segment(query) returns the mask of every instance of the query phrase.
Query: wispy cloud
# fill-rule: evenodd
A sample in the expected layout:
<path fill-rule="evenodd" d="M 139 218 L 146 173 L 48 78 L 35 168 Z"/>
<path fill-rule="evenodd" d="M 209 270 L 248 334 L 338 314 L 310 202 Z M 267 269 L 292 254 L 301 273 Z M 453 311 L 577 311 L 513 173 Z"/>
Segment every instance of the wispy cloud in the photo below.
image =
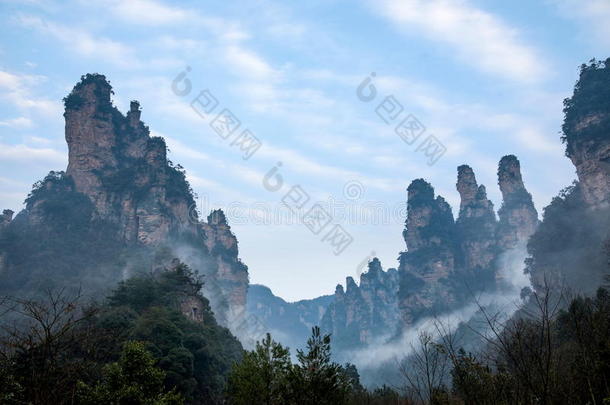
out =
<path fill-rule="evenodd" d="M 106 61 L 123 68 L 132 68 L 140 66 L 140 62 L 136 58 L 134 50 L 130 47 L 120 42 L 104 37 L 96 37 L 86 30 L 67 26 L 46 20 L 36 16 L 21 15 L 15 18 L 17 22 L 24 27 L 36 30 L 42 34 L 48 35 L 65 44 L 68 51 L 74 52 L 82 56 L 94 58 Z"/>
<path fill-rule="evenodd" d="M 146 0 L 114 1 L 107 2 L 111 10 L 115 16 L 131 23 L 146 25 L 158 25 L 177 24 L 182 23 L 192 18 L 193 12 L 177 7 L 170 6 L 160 2 L 151 0 Z"/>
<path fill-rule="evenodd" d="M 27 112 L 34 111 L 42 113 L 48 116 L 56 116 L 60 114 L 61 110 L 61 106 L 59 102 L 49 100 L 49 99 L 35 95 L 35 88 L 47 79 L 44 76 L 30 75 L 0 71 L 0 99 L 7 101 L 19 110 Z M 22 117 L 15 120 L 4 121 L 6 125 L 10 126 L 29 124 L 28 117 Z"/>
<path fill-rule="evenodd" d="M 49 166 L 53 168 L 62 168 L 67 162 L 67 157 L 65 153 L 51 148 L 36 148 L 23 144 L 10 144 L 0 143 L 0 159 L 4 162 L 13 162 L 19 164 L 30 165 L 34 164 L 44 166 Z"/>
<path fill-rule="evenodd" d="M 537 50 L 523 41 L 521 33 L 497 16 L 475 7 L 465 0 L 379 0 L 370 2 L 373 9 L 396 25 L 400 30 L 410 34 L 423 35 L 431 40 L 445 44 L 455 51 L 461 60 L 485 72 L 501 76 L 515 81 L 529 83 L 543 79 L 548 70 L 539 56 Z"/>
<path fill-rule="evenodd" d="M 600 41 L 607 45 L 610 45 L 610 2 L 606 0 L 547 0 L 552 4 L 556 6 L 562 14 L 571 19 L 575 19 L 581 22 L 585 30 L 593 33 L 597 41 Z"/>
<path fill-rule="evenodd" d="M 0 120 L 0 126 L 8 127 L 13 128 L 28 128 L 33 126 L 33 123 L 31 119 L 24 117 L 16 117 L 18 118 L 14 118 L 5 120 Z"/>

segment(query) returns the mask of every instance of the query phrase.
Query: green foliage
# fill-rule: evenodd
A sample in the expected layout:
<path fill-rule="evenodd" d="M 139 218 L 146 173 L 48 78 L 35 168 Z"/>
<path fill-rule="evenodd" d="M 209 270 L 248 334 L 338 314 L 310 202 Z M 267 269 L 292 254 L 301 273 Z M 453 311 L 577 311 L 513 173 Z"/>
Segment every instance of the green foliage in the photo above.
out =
<path fill-rule="evenodd" d="M 341 404 L 346 403 L 350 388 L 350 382 L 340 365 L 331 361 L 330 334 L 322 335 L 319 327 L 312 327 L 312 334 L 307 343 L 307 351 L 297 350 L 297 357 L 299 364 L 294 367 L 291 374 L 292 395 L 296 398 L 299 404 L 321 405 L 326 404 Z"/>
<path fill-rule="evenodd" d="M 85 101 L 79 94 L 84 87 L 91 84 L 95 85 L 95 96 L 100 100 L 106 100 L 112 93 L 113 95 L 112 87 L 104 75 L 96 73 L 90 74 L 88 74 L 81 76 L 81 80 L 77 83 L 69 95 L 63 99 L 64 105 L 66 109 L 71 109 L 76 110 L 82 107 Z M 103 107 L 112 109 L 112 105 L 108 106 L 103 106 Z"/>
<path fill-rule="evenodd" d="M 51 172 L 43 180 L 36 183 L 26 200 L 26 210 L 18 215 L 0 235 L 0 251 L 6 256 L 6 266 L 11 271 L 3 274 L 0 290 L 23 296 L 32 296 L 37 294 L 44 288 L 56 286 L 70 286 L 77 290 L 85 281 L 88 288 L 101 290 L 119 278 L 118 272 L 121 267 L 126 247 L 115 238 L 110 236 L 118 232 L 116 225 L 93 217 L 94 207 L 90 200 L 83 194 L 75 191 L 73 180 L 62 172 Z M 130 254 L 136 256 L 137 249 L 132 249 Z"/>
<path fill-rule="evenodd" d="M 468 404 L 494 405 L 499 404 L 600 404 L 610 394 L 610 293 L 604 289 L 599 289 L 595 297 L 578 297 L 572 300 L 566 308 L 555 315 L 547 311 L 555 305 L 544 298 L 543 310 L 536 315 L 522 314 L 520 318 L 514 319 L 497 329 L 492 325 L 496 338 L 490 341 L 490 350 L 481 357 L 489 360 L 485 362 L 459 349 L 452 357 L 453 368 L 451 372 L 454 397 Z"/>
<path fill-rule="evenodd" d="M 168 164 L 166 168 L 166 172 L 168 179 L 166 191 L 166 195 L 168 199 L 186 199 L 189 205 L 193 205 L 195 202 L 195 193 L 186 178 L 186 172 L 181 165 L 175 165 L 170 161 L 168 159 Z"/>
<path fill-rule="evenodd" d="M 480 362 L 471 354 L 461 349 L 457 352 L 457 357 L 451 372 L 453 387 L 453 393 L 467 403 L 480 404 L 512 404 L 509 385 L 511 378 L 507 373 L 501 372 L 493 373 L 490 367 Z"/>
<path fill-rule="evenodd" d="M 104 368 L 102 380 L 92 388 L 83 382 L 79 383 L 77 394 L 80 403 L 84 405 L 177 405 L 184 403 L 181 396 L 175 392 L 165 390 L 164 385 L 165 373 L 155 365 L 155 361 L 151 354 L 146 350 L 144 344 L 140 342 L 127 342 L 124 346 L 119 361 L 108 365 Z"/>
<path fill-rule="evenodd" d="M 560 384 L 563 396 L 573 398 L 574 403 L 599 403 L 610 394 L 610 292 L 605 289 L 599 289 L 594 297 L 578 297 L 571 302 L 568 308 L 559 314 L 556 326 L 559 344 L 558 352 L 565 365 L 558 372 L 561 381 L 571 381 L 568 385 Z"/>
<path fill-rule="evenodd" d="M 175 387 L 189 403 L 219 403 L 225 390 L 226 380 L 232 364 L 240 359 L 242 354 L 241 346 L 228 330 L 217 324 L 207 301 L 199 292 L 202 286 L 201 278 L 185 264 L 179 263 L 173 269 L 154 275 L 145 275 L 132 278 L 122 282 L 109 298 L 108 303 L 99 318 L 99 325 L 111 334 L 144 342 L 147 348 L 159 362 L 159 366 L 166 372 L 165 383 L 167 387 Z M 181 304 L 188 299 L 200 303 L 202 310 L 202 322 L 191 321 L 182 313 Z"/>
<path fill-rule="evenodd" d="M 205 298 L 199 294 L 203 284 L 202 278 L 197 271 L 193 271 L 189 266 L 183 263 L 178 263 L 169 271 L 163 271 L 156 275 L 140 275 L 121 282 L 113 293 L 108 299 L 109 304 L 114 307 L 121 306 L 125 306 L 139 313 L 143 313 L 147 309 L 152 307 L 161 306 L 167 307 L 172 306 L 176 308 L 181 299 L 190 296 L 196 296 L 203 301 L 209 310 L 209 304 Z"/>
<path fill-rule="evenodd" d="M 13 373 L 13 371 L 15 364 L 10 361 L 4 360 L 0 364 L 0 404 L 15 405 L 24 403 L 19 399 L 23 397 L 23 388 Z"/>
<path fill-rule="evenodd" d="M 256 349 L 245 354 L 242 362 L 235 365 L 229 379 L 229 397 L 232 404 L 269 404 L 304 405 L 343 404 L 347 403 L 350 393 L 362 394 L 363 390 L 355 366 L 347 364 L 345 368 L 331 361 L 330 335 L 322 335 L 319 327 L 315 326 L 307 343 L 307 351 L 297 350 L 298 364 L 291 364 L 288 349 L 273 341 L 269 333 L 261 342 L 257 342 Z"/>
<path fill-rule="evenodd" d="M 288 399 L 288 379 L 291 369 L 289 350 L 271 339 L 270 333 L 261 342 L 257 342 L 255 350 L 245 353 L 241 362 L 234 365 L 229 379 L 228 392 L 233 404 L 239 405 L 258 404 L 285 404 Z"/>
<path fill-rule="evenodd" d="M 610 117 L 607 113 L 610 109 L 610 59 L 599 61 L 592 59 L 589 64 L 583 64 L 580 69 L 580 75 L 575 87 L 573 96 L 564 100 L 564 110 L 565 117 L 562 129 L 562 141 L 566 143 L 566 153 L 569 157 L 573 151 L 574 143 L 577 138 L 595 140 L 605 138 L 610 131 Z M 578 129 L 578 124 L 587 119 L 593 120 L 587 125 Z"/>
<path fill-rule="evenodd" d="M 608 271 L 607 262 L 607 254 L 603 249 L 602 241 L 607 238 L 607 230 L 610 226 L 610 208 L 603 208 L 596 210 L 586 209 L 586 205 L 583 199 L 580 185 L 576 182 L 571 186 L 565 189 L 544 209 L 542 222 L 528 242 L 528 248 L 531 258 L 527 260 L 528 270 L 536 281 L 540 282 L 543 277 L 554 277 L 553 282 L 562 284 L 579 291 L 594 293 L 596 288 L 603 283 L 603 278 Z M 586 268 L 588 277 L 582 277 L 582 268 Z"/>

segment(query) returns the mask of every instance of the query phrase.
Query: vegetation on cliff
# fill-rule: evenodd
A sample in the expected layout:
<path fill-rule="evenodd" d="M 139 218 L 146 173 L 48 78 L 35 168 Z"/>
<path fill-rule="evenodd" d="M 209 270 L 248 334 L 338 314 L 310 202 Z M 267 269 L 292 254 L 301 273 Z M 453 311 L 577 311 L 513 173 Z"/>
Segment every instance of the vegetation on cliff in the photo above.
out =
<path fill-rule="evenodd" d="M 12 382 L 2 387 L 4 398 L 12 398 L 10 404 L 30 403 L 45 404 L 103 403 L 101 398 L 128 395 L 134 385 L 126 377 L 121 381 L 116 380 L 117 374 L 133 372 L 125 363 L 129 358 L 136 356 L 143 369 L 153 380 L 149 381 L 157 394 L 173 391 L 188 402 L 194 404 L 219 403 L 224 395 L 227 377 L 233 363 L 242 357 L 242 347 L 229 331 L 217 324 L 206 299 L 200 295 L 201 279 L 183 263 L 172 268 L 155 275 L 142 275 L 126 280 L 101 304 L 88 303 L 63 291 L 48 292 L 46 300 L 28 300 L 6 297 L 3 302 L 4 313 L 3 332 L 0 347 L 4 380 Z M 115 403 L 149 404 L 154 402 L 141 401 L 127 402 L 117 399 Z M 198 310 L 196 320 L 191 315 L 192 306 Z M 74 396 L 77 391 L 84 396 L 82 400 Z M 15 315 L 20 315 L 15 325 Z M 114 392 L 115 388 L 126 393 Z"/>
<path fill-rule="evenodd" d="M 564 110 L 565 118 L 562 128 L 562 140 L 566 145 L 566 153 L 569 157 L 573 151 L 573 147 L 578 138 L 599 139 L 607 138 L 610 128 L 610 82 L 610 58 L 603 61 L 592 60 L 587 64 L 581 65 L 579 78 L 575 86 L 573 96 L 564 100 Z M 584 120 L 587 125 L 582 125 Z"/>

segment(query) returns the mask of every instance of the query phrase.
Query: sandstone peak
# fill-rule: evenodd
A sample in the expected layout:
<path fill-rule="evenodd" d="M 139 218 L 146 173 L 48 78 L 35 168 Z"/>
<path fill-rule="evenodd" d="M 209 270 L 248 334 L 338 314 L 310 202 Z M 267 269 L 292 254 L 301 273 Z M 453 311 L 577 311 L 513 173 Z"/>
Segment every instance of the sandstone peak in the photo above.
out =
<path fill-rule="evenodd" d="M 207 218 L 207 222 L 211 225 L 221 225 L 228 226 L 227 220 L 225 215 L 221 208 L 216 210 L 212 210 L 210 214 L 209 214 Z"/>
<path fill-rule="evenodd" d="M 525 243 L 529 237 L 533 234 L 538 224 L 538 215 L 532 200 L 531 194 L 526 189 L 522 177 L 520 169 L 520 163 L 516 156 L 512 155 L 507 155 L 500 160 L 498 168 L 498 182 L 503 198 L 503 202 L 498 214 L 500 220 L 498 232 L 499 245 L 506 249 L 513 248 L 521 243 Z"/>
<path fill-rule="evenodd" d="M 499 163 L 498 170 L 498 182 L 504 201 L 506 201 L 522 194 L 525 188 L 522 178 L 520 167 L 520 163 L 516 156 L 512 155 L 507 155 L 502 157 Z"/>
<path fill-rule="evenodd" d="M 79 224 L 79 229 L 95 229 L 96 233 L 85 235 L 64 254 L 75 252 L 85 256 L 91 263 L 87 266 L 80 260 L 66 272 L 94 284 L 100 279 L 99 274 L 112 270 L 117 272 L 105 278 L 118 282 L 118 272 L 125 263 L 114 264 L 115 256 L 104 251 L 103 260 L 114 263 L 110 265 L 88 258 L 96 256 L 90 249 L 101 239 L 112 241 L 128 253 L 146 251 L 150 261 L 146 263 L 153 271 L 170 257 L 175 257 L 207 276 L 203 288 L 220 323 L 227 326 L 243 317 L 248 281 L 247 267 L 238 257 L 237 239 L 230 229 L 222 210 L 213 211 L 208 218 L 210 223 L 193 221 L 194 194 L 186 178 L 186 170 L 168 160 L 165 141 L 159 137 L 151 137 L 149 129 L 141 120 L 141 107 L 138 101 L 132 100 L 126 115 L 119 111 L 112 103 L 113 88 L 103 74 L 85 74 L 64 99 L 65 137 L 68 147 L 68 166 L 65 172 L 52 172 L 36 185 L 26 201 L 26 208 L 20 226 L 45 226 L 50 231 L 62 232 L 48 207 L 58 205 L 71 214 L 70 220 Z M 23 273 L 29 264 L 23 260 L 9 270 L 3 270 L 4 259 L 0 253 L 0 274 Z M 13 216 L 4 212 L 1 222 Z M 29 274 L 23 277 L 37 279 Z"/>
<path fill-rule="evenodd" d="M 382 266 L 380 260 L 376 257 L 374 257 L 368 264 L 368 269 L 367 273 L 373 275 L 379 272 L 383 271 Z"/>
<path fill-rule="evenodd" d="M 590 208 L 604 208 L 610 206 L 610 109 L 608 103 L 610 96 L 610 58 L 603 62 L 593 60 L 590 64 L 581 66 L 580 76 L 572 97 L 564 100 L 564 109 L 565 117 L 562 129 L 563 134 L 562 139 L 566 144 L 566 154 L 575 166 L 584 199 Z"/>
<path fill-rule="evenodd" d="M 356 291 L 358 288 L 358 287 L 353 278 L 354 277 L 349 276 L 347 277 L 346 278 L 346 293 L 348 293 Z"/>
<path fill-rule="evenodd" d="M 68 96 L 64 97 L 64 104 L 67 110 L 78 110 L 84 108 L 90 108 L 93 106 L 108 106 L 112 105 L 111 96 L 113 94 L 112 87 L 104 75 L 96 73 L 89 73 L 82 76 L 80 81 L 74 87 Z"/>
<path fill-rule="evenodd" d="M 460 210 L 461 211 L 476 198 L 478 189 L 475 175 L 471 167 L 467 165 L 462 165 L 458 167 L 458 175 L 456 187 L 461 199 Z"/>
<path fill-rule="evenodd" d="M 430 183 L 421 178 L 412 181 L 407 189 L 408 193 L 408 202 L 412 203 L 416 201 L 428 201 L 434 199 L 434 189 Z"/>
<path fill-rule="evenodd" d="M 1 217 L 3 221 L 10 222 L 12 219 L 14 213 L 15 212 L 9 209 L 4 209 Z"/>

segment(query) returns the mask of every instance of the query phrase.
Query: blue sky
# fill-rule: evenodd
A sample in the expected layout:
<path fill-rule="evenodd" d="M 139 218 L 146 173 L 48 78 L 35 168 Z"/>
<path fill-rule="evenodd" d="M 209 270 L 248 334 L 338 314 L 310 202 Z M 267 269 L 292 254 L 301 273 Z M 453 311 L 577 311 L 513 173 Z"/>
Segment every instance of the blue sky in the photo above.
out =
<path fill-rule="evenodd" d="M 125 113 L 132 98 L 142 102 L 142 118 L 154 134 L 166 137 L 172 160 L 186 167 L 192 185 L 200 198 L 199 209 L 224 208 L 240 243 L 240 256 L 249 267 L 251 282 L 265 284 L 290 301 L 329 293 L 348 276 L 357 277 L 362 262 L 374 251 L 385 268 L 397 266 L 398 251 L 406 249 L 401 235 L 405 212 L 406 188 L 412 179 L 424 177 L 452 204 L 455 216 L 459 202 L 455 186 L 457 165 L 470 164 L 498 209 L 500 202 L 496 176 L 496 164 L 503 154 L 516 154 L 521 161 L 524 178 L 539 210 L 562 188 L 570 184 L 575 175 L 559 141 L 562 100 L 571 94 L 580 64 L 594 57 L 604 59 L 610 54 L 610 0 L 547 0 L 510 2 L 495 0 L 352 0 L 194 2 L 129 1 L 0 1 L 0 196 L 2 208 L 19 209 L 32 184 L 51 170 L 64 170 L 67 162 L 61 100 L 84 72 L 105 73 L 115 89 L 114 103 Z M 212 131 L 209 122 L 220 108 L 228 108 L 263 144 L 250 159 L 244 160 L 238 148 Z M 427 128 L 417 143 L 408 146 L 376 113 L 376 106 L 390 94 Z M 282 205 L 282 197 L 296 184 L 311 197 L 304 210 L 320 201 L 331 215 L 329 226 L 315 235 Z M 193 112 L 190 101 L 207 88 L 219 102 L 219 108 L 204 118 Z M 337 256 L 324 236 L 333 225 L 340 225 L 354 240 Z M 432 134 L 447 150 L 433 166 L 417 145 Z M 367 104 L 356 96 L 356 87 L 373 72 L 377 98 Z M 178 96 L 171 89 L 172 80 L 189 66 L 190 95 Z M 278 163 L 284 185 L 274 193 L 263 186 L 262 178 Z"/>

